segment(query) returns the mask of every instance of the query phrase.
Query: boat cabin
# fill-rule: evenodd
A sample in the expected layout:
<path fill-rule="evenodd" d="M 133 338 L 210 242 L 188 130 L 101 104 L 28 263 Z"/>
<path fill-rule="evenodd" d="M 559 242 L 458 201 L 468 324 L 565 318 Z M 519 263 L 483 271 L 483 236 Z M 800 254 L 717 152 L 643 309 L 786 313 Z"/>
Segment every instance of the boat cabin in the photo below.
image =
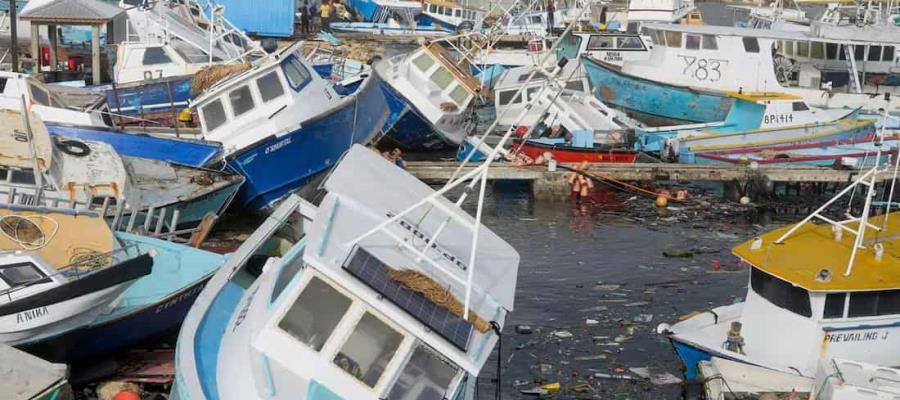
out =
<path fill-rule="evenodd" d="M 502 74 L 494 88 L 494 103 L 500 126 L 509 126 L 516 123 L 520 114 L 532 100 L 536 99 L 542 86 L 546 84 L 547 76 L 538 70 L 530 82 L 528 79 L 535 70 L 534 66 L 509 69 Z M 568 62 L 556 77 L 562 81 L 565 90 L 581 93 L 590 94 L 587 78 L 578 62 Z M 525 115 L 525 119 L 517 122 L 522 125 L 531 126 L 538 122 L 541 116 L 534 111 Z M 515 95 L 524 85 L 523 95 Z"/>
<path fill-rule="evenodd" d="M 122 43 L 117 46 L 117 62 L 115 66 L 115 81 L 119 84 L 134 82 L 146 81 L 168 77 L 188 75 L 195 73 L 211 63 L 220 63 L 225 61 L 214 55 L 211 60 L 207 54 L 199 50 L 190 48 L 189 46 L 179 45 L 179 40 L 164 44 L 133 43 L 127 42 Z"/>
<path fill-rule="evenodd" d="M 649 46 L 639 34 L 619 31 L 601 31 L 597 32 L 572 32 L 565 37 L 557 48 L 557 59 L 565 58 L 571 60 L 576 60 L 579 56 L 592 58 L 613 65 L 622 65 L 623 62 L 645 60 L 649 57 Z"/>
<path fill-rule="evenodd" d="M 469 29 L 479 26 L 486 15 L 484 11 L 476 8 L 468 7 L 454 1 L 442 0 L 425 0 L 422 4 L 422 13 L 419 18 L 419 24 L 430 25 L 437 25 L 442 26 L 447 29 L 454 30 L 464 26 L 464 24 L 469 25 Z"/>
<path fill-rule="evenodd" d="M 44 122 L 79 125 L 84 126 L 108 126 L 99 112 L 87 112 L 73 109 L 48 86 L 29 75 L 4 71 L 0 71 L 0 110 L 11 110 L 20 111 L 22 107 L 22 96 L 24 95 L 26 103 L 30 106 L 31 110 L 39 116 Z"/>
<path fill-rule="evenodd" d="M 828 224 L 802 226 L 780 244 L 776 242 L 790 227 L 775 230 L 736 247 L 733 253 L 750 265 L 750 283 L 741 318 L 745 354 L 781 369 L 793 369 L 811 377 L 819 359 L 846 358 L 888 366 L 897 366 L 900 358 L 900 276 L 896 272 L 900 258 L 895 236 L 900 230 L 899 213 L 888 216 L 871 217 L 867 222 L 879 227 L 886 222 L 885 229 L 881 233 L 868 228 L 864 241 L 866 247 L 858 251 L 851 271 L 846 270 L 855 236 Z M 849 229 L 856 231 L 856 227 L 849 225 Z"/>
<path fill-rule="evenodd" d="M 206 91 L 192 102 L 192 107 L 198 111 L 203 136 L 205 140 L 220 142 L 228 154 L 247 147 L 272 135 L 280 136 L 295 130 L 306 120 L 331 108 L 342 99 L 330 83 L 320 76 L 306 61 L 303 52 L 302 43 L 297 43 L 253 64 L 245 64 L 249 68 L 212 84 L 207 88 L 198 88 Z M 312 97 L 323 101 L 309 101 Z"/>

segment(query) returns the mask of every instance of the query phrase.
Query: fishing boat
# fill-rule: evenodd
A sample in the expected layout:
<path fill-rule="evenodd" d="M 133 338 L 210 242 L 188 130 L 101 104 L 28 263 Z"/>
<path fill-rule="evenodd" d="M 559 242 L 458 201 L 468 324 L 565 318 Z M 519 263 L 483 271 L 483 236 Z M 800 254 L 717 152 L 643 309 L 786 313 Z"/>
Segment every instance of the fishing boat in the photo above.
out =
<path fill-rule="evenodd" d="M 582 162 L 597 163 L 634 163 L 640 153 L 632 149 L 614 145 L 597 143 L 592 140 L 580 145 L 576 143 L 569 143 L 565 139 L 540 138 L 523 140 L 513 147 L 533 159 L 544 157 L 546 153 L 550 153 L 553 160 L 562 163 L 578 163 Z M 593 139 L 593 132 L 589 132 L 591 140 Z"/>
<path fill-rule="evenodd" d="M 900 112 L 900 103 L 883 101 L 883 94 L 900 95 L 896 70 L 900 32 L 900 27 L 887 24 L 863 26 L 832 24 L 816 21 L 808 32 L 784 31 L 743 28 L 662 24 L 644 25 L 653 43 L 648 59 L 624 62 L 620 71 L 614 72 L 598 63 L 587 63 L 599 95 L 617 99 L 625 107 L 652 114 L 652 108 L 641 97 L 674 99 L 679 95 L 691 111 L 681 118 L 695 122 L 712 122 L 703 117 L 709 113 L 724 112 L 727 107 L 715 108 L 715 99 L 702 100 L 709 92 L 750 91 L 772 91 L 800 96 L 813 107 L 860 109 L 873 112 L 885 107 L 892 113 Z M 631 95 L 620 91 L 631 87 Z"/>
<path fill-rule="evenodd" d="M 167 163 L 163 161 L 121 156 L 109 144 L 62 137 L 51 137 L 39 119 L 32 113 L 26 122 L 23 113 L 0 109 L 0 120 L 4 126 L 12 128 L 11 133 L 0 141 L 0 169 L 4 177 L 0 185 L 0 197 L 9 204 L 39 205 L 57 208 L 91 209 L 111 218 L 129 208 L 137 224 L 147 223 L 166 228 L 170 231 L 196 226 L 208 214 L 218 215 L 225 210 L 237 193 L 244 179 L 240 175 Z"/>
<path fill-rule="evenodd" d="M 442 41 L 434 41 L 420 47 L 414 51 L 377 62 L 373 67 L 383 79 L 383 90 L 393 113 L 397 116 L 392 129 L 386 135 L 406 150 L 435 149 L 458 146 L 474 127 L 473 110 L 476 96 L 480 94 L 480 82 L 471 75 L 466 59 L 457 60 L 441 45 Z"/>
<path fill-rule="evenodd" d="M 115 232 L 115 238 L 125 250 L 126 254 L 153 254 L 154 269 L 149 274 L 139 278 L 121 294 L 120 299 L 115 305 L 97 316 L 82 328 L 62 336 L 32 343 L 24 347 L 29 353 L 38 355 L 47 360 L 71 362 L 96 358 L 136 344 L 180 326 L 191 306 L 207 282 L 226 261 L 228 257 L 189 246 L 133 233 Z"/>
<path fill-rule="evenodd" d="M 716 357 L 762 367 L 770 370 L 807 377 L 814 377 L 819 364 L 840 358 L 884 366 L 895 366 L 900 356 L 898 328 L 900 283 L 894 269 L 898 261 L 895 244 L 900 228 L 896 212 L 875 216 L 870 215 L 878 173 L 890 173 L 875 161 L 874 166 L 799 223 L 769 231 L 735 247 L 732 252 L 749 267 L 749 287 L 744 301 L 692 315 L 673 325 L 662 324 L 656 329 L 668 337 L 684 364 L 686 378 L 698 378 L 697 362 Z M 863 190 L 861 212 L 848 211 L 837 219 L 826 215 L 826 210 L 840 200 L 850 198 L 855 189 Z M 887 202 L 892 203 L 894 193 L 891 189 Z"/>
<path fill-rule="evenodd" d="M 830 122 L 838 119 L 855 118 L 858 114 L 857 110 L 839 110 L 822 109 L 811 106 L 797 96 L 767 92 L 732 92 L 727 95 L 732 98 L 732 103 L 724 120 L 716 122 L 658 127 L 645 127 L 636 129 L 636 149 L 665 156 L 662 152 L 667 140 L 702 134 L 730 133 L 753 129 L 777 128 L 821 122 Z"/>
<path fill-rule="evenodd" d="M 328 27 L 337 34 L 341 33 L 348 34 L 375 34 L 388 36 L 397 35 L 413 35 L 425 37 L 436 37 L 449 35 L 453 32 L 443 25 L 421 24 L 417 21 L 417 17 L 421 14 L 423 6 L 419 1 L 399 0 L 367 0 L 350 2 L 364 8 L 374 7 L 370 17 L 364 22 L 332 22 Z"/>
<path fill-rule="evenodd" d="M 0 342 L 15 346 L 22 346 L 66 334 L 90 323 L 99 315 L 115 306 L 122 293 L 138 279 L 149 274 L 155 263 L 149 254 L 127 253 L 115 239 L 103 218 L 90 211 L 36 209 L 4 204 L 0 208 L 0 232 L 0 295 Z"/>
<path fill-rule="evenodd" d="M 292 195 L 252 234 L 210 281 L 187 316 L 178 340 L 176 376 L 171 399 L 380 399 L 475 399 L 476 379 L 498 341 L 508 313 L 513 309 L 519 253 L 479 222 L 480 212 L 474 218 L 442 196 L 451 186 L 437 192 L 371 150 L 355 145 L 323 184 L 327 193 L 317 207 Z M 263 250 L 266 240 L 278 232 L 295 243 L 285 254 L 271 254 Z M 302 226 L 289 227 L 290 221 L 302 221 Z M 431 295 L 440 291 L 443 300 Z"/>
<path fill-rule="evenodd" d="M 423 0 L 421 7 L 421 14 L 417 22 L 423 25 L 440 26 L 450 31 L 455 31 L 468 29 L 476 31 L 480 30 L 482 22 L 486 16 L 486 12 L 478 8 L 469 6 L 450 0 Z"/>
<path fill-rule="evenodd" d="M 816 123 L 776 128 L 755 129 L 726 133 L 705 134 L 701 132 L 697 135 L 668 140 L 662 153 L 676 155 L 680 163 L 694 163 L 696 154 L 702 152 L 725 151 L 740 149 L 746 150 L 755 149 L 762 150 L 775 146 L 787 146 L 797 144 L 858 139 L 872 139 L 875 134 L 875 125 L 873 120 L 847 119 L 843 119 L 826 123 Z"/>
<path fill-rule="evenodd" d="M 582 60 L 593 94 L 603 102 L 626 111 L 656 125 L 667 125 L 689 123 L 706 123 L 722 121 L 726 118 L 734 100 L 720 92 L 698 89 L 686 86 L 673 85 L 635 76 L 619 70 L 614 67 L 588 57 Z"/>
<path fill-rule="evenodd" d="M 254 209 L 266 209 L 288 194 L 301 189 L 332 167 L 353 144 L 366 144 L 377 134 L 387 129 L 391 114 L 381 87 L 381 78 L 377 69 L 367 76 L 354 92 L 342 95 L 337 92 L 333 83 L 320 77 L 304 58 L 302 43 L 296 43 L 254 64 L 248 69 L 213 84 L 191 103 L 199 115 L 202 135 L 205 140 L 223 143 L 225 163 L 247 179 L 237 199 L 237 204 Z"/>
<path fill-rule="evenodd" d="M 68 382 L 68 367 L 63 364 L 54 364 L 7 345 L 0 344 L 0 362 L 6 369 L 0 381 L 0 393 L 4 393 L 4 398 L 11 400 L 70 400 L 74 398 L 74 394 Z"/>
<path fill-rule="evenodd" d="M 4 71 L 0 71 L 0 109 L 21 111 L 23 107 L 23 97 L 34 113 L 48 123 L 56 123 L 98 127 L 107 127 L 108 116 L 106 120 L 100 111 L 88 111 L 74 109 L 57 95 L 50 87 L 27 74 Z"/>
<path fill-rule="evenodd" d="M 898 155 L 897 151 L 900 144 L 896 139 L 889 140 L 879 143 L 867 138 L 846 140 L 817 142 L 793 145 L 775 146 L 760 148 L 702 152 L 694 154 L 693 161 L 698 164 L 749 164 L 754 162 L 760 165 L 804 165 L 846 167 L 852 168 L 871 167 L 876 161 L 875 153 L 881 150 L 884 154 L 877 161 L 883 164 L 892 164 Z"/>

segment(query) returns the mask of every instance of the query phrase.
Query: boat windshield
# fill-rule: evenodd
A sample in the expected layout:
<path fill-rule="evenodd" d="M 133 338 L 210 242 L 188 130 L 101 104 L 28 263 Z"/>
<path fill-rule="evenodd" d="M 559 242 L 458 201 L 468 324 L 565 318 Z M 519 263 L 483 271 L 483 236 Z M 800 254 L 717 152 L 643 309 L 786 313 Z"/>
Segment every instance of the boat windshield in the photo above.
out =
<path fill-rule="evenodd" d="M 430 399 L 451 398 L 448 393 L 451 384 L 460 370 L 457 366 L 445 360 L 432 350 L 423 344 L 418 344 L 391 390 L 388 398 L 394 400 L 407 400 Z"/>
<path fill-rule="evenodd" d="M 751 287 L 753 291 L 773 304 L 779 307 L 805 317 L 812 317 L 809 295 L 808 291 L 760 270 L 754 267 L 751 271 Z"/>

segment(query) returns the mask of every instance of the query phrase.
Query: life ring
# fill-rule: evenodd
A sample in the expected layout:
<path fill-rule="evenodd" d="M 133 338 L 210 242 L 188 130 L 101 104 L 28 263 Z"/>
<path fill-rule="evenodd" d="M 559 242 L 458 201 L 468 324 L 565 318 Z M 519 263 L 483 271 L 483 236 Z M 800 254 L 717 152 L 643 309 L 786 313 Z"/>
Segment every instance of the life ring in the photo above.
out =
<path fill-rule="evenodd" d="M 56 142 L 56 145 L 62 152 L 75 157 L 83 157 L 89 155 L 91 151 L 89 146 L 83 142 L 69 139 L 70 140 L 60 140 Z"/>

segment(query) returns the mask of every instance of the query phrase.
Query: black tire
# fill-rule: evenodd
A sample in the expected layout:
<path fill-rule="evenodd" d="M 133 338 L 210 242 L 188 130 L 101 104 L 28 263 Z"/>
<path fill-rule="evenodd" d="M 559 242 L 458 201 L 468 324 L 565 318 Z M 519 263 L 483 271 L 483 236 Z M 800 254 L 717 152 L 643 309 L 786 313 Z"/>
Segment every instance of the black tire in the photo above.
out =
<path fill-rule="evenodd" d="M 69 139 L 70 140 L 60 140 L 56 142 L 56 145 L 62 152 L 75 157 L 84 157 L 90 154 L 91 151 L 89 146 L 83 142 Z"/>

